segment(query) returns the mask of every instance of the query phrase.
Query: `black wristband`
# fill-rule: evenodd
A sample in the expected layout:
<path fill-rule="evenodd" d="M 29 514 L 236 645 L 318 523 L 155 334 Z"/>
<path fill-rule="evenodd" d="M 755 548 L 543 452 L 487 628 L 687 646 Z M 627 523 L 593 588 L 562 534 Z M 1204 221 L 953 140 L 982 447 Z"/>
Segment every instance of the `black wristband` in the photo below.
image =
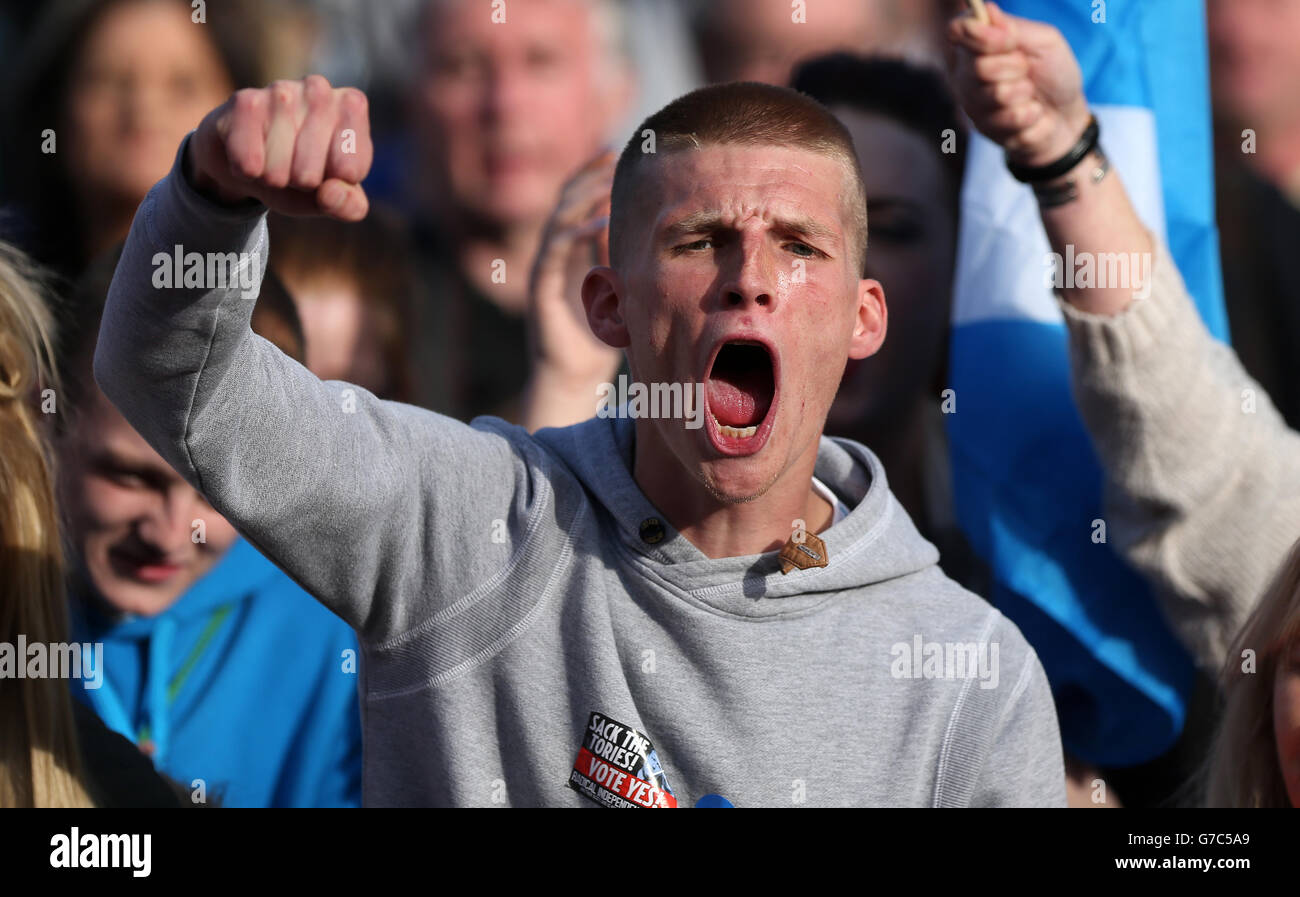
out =
<path fill-rule="evenodd" d="M 1099 142 L 1100 126 L 1095 116 L 1090 116 L 1090 121 L 1079 140 L 1063 157 L 1048 165 L 1034 167 L 1017 164 L 1008 159 L 1006 164 L 1013 177 L 1024 183 L 1040 183 L 1058 179 L 1073 169 L 1090 153 L 1096 148 Z"/>

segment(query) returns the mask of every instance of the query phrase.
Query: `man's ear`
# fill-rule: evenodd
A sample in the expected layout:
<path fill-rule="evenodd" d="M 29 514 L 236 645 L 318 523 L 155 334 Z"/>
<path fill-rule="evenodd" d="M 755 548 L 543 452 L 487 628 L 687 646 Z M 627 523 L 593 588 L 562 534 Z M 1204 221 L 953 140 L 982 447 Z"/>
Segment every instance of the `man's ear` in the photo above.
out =
<path fill-rule="evenodd" d="M 887 326 L 887 310 L 883 289 L 879 282 L 873 279 L 862 279 L 858 285 L 858 300 L 856 321 L 848 355 L 853 359 L 864 359 L 873 355 L 879 350 L 885 338 Z"/>
<path fill-rule="evenodd" d="M 581 296 L 591 330 L 601 340 L 614 348 L 626 348 L 631 342 L 622 314 L 621 301 L 625 294 L 621 278 L 615 269 L 603 265 L 591 269 L 584 279 L 581 290 Z"/>

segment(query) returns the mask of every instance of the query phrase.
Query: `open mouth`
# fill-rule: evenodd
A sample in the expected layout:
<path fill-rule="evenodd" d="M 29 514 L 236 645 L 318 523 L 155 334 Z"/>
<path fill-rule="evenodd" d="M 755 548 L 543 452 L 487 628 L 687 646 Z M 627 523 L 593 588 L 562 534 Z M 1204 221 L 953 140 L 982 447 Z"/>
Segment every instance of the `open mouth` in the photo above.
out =
<path fill-rule="evenodd" d="M 166 582 L 182 570 L 181 564 L 168 562 L 164 558 L 135 554 L 116 547 L 109 550 L 109 560 L 115 572 L 119 575 L 147 583 L 156 584 Z"/>
<path fill-rule="evenodd" d="M 754 341 L 736 340 L 726 342 L 718 349 L 706 380 L 706 396 L 716 444 L 725 451 L 746 453 L 760 449 L 770 427 L 766 426 L 776 395 L 776 373 L 772 356 L 767 346 Z"/>

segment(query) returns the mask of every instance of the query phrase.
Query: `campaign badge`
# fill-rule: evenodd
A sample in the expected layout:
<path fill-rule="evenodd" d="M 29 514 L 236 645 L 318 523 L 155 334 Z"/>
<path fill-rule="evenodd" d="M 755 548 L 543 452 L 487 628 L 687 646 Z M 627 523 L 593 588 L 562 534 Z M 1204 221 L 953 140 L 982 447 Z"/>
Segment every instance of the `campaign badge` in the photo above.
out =
<path fill-rule="evenodd" d="M 576 760 L 568 781 L 570 787 L 602 806 L 620 808 L 675 808 L 678 804 L 650 740 L 646 735 L 627 725 L 593 712 L 590 716 Z"/>

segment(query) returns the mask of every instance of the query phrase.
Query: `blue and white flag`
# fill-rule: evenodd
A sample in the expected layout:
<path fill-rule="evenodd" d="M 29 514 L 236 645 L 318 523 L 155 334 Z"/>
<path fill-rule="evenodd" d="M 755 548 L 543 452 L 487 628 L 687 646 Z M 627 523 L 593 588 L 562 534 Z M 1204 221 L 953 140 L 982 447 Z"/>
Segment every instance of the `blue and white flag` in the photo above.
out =
<path fill-rule="evenodd" d="M 1181 731 L 1194 673 L 1193 661 L 1169 630 L 1146 585 L 1107 545 L 1094 543 L 1095 521 L 1102 519 L 1102 473 L 1070 393 L 1067 339 L 1062 313 L 1044 279 L 1049 248 L 1032 191 L 1009 176 L 1000 149 L 978 135 L 971 142 L 965 181 L 954 296 L 950 372 L 957 413 L 948 415 L 958 522 L 975 549 L 994 569 L 993 602 L 1022 629 L 1044 664 L 1056 698 L 1066 750 L 1101 766 L 1126 766 L 1149 760 L 1171 746 Z M 1121 176 L 1145 225 L 1166 242 L 1211 333 L 1226 339 L 1214 211 L 1208 65 L 1204 9 L 1200 0 L 1002 0 L 1007 13 L 1053 24 L 1068 40 L 1082 68 L 1086 95 L 1100 123 L 1102 146 Z"/>

